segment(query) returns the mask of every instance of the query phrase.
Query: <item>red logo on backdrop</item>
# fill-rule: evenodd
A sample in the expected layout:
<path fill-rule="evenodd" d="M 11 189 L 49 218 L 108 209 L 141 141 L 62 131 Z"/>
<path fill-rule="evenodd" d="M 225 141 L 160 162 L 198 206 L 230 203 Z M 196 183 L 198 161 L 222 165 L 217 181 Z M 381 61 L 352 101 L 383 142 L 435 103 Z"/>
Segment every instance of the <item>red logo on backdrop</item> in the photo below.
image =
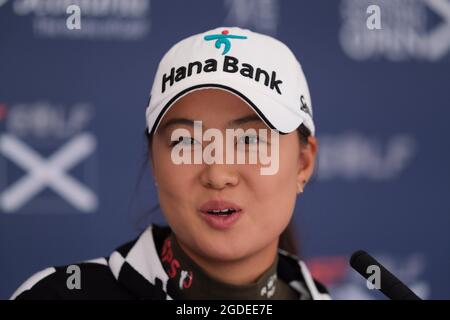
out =
<path fill-rule="evenodd" d="M 7 112 L 7 108 L 6 104 L 0 102 L 0 121 L 2 121 L 6 116 Z"/>
<path fill-rule="evenodd" d="M 317 257 L 310 259 L 308 259 L 306 263 L 312 274 L 314 278 L 321 282 L 326 286 L 332 286 L 337 284 L 343 280 L 348 272 L 349 268 L 347 260 L 345 256 L 327 256 L 323 257 Z"/>

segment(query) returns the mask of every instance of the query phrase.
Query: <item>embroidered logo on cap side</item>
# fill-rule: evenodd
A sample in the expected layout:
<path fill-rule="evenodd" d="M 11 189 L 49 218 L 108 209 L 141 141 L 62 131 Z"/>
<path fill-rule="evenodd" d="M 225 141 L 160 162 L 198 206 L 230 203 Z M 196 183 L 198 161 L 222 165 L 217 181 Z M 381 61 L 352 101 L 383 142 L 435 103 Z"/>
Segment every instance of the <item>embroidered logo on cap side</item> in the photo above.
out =
<path fill-rule="evenodd" d="M 300 98 L 300 102 L 301 104 L 300 109 L 311 116 L 312 118 L 312 114 L 311 110 L 308 105 L 306 101 L 305 100 L 304 94 L 303 96 L 302 94 Z"/>
<path fill-rule="evenodd" d="M 231 47 L 231 43 L 229 39 L 247 39 L 247 36 L 242 36 L 229 34 L 229 30 L 223 30 L 221 34 L 217 34 L 209 35 L 204 36 L 204 40 L 208 41 L 215 40 L 216 40 L 215 45 L 215 46 L 218 50 L 223 44 L 224 46 L 224 50 L 221 55 L 224 55 L 228 53 Z"/>

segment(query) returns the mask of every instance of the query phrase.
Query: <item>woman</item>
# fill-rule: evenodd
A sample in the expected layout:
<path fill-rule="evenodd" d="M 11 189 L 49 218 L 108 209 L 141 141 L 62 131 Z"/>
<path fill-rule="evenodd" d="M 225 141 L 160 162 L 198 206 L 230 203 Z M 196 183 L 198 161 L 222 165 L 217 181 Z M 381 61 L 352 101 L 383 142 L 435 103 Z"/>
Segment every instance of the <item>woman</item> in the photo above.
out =
<path fill-rule="evenodd" d="M 152 170 L 157 187 L 160 206 L 170 227 L 151 226 L 135 240 L 120 247 L 107 258 L 102 258 L 69 266 L 80 273 L 80 279 L 72 278 L 67 266 L 46 269 L 29 278 L 13 295 L 13 299 L 105 299 L 329 299 L 326 289 L 313 279 L 304 263 L 296 257 L 289 226 L 298 194 L 302 192 L 314 169 L 317 147 L 308 87 L 300 65 L 290 50 L 278 40 L 240 28 L 218 28 L 207 32 L 192 36 L 178 43 L 167 52 L 159 64 L 146 114 L 148 144 Z"/>

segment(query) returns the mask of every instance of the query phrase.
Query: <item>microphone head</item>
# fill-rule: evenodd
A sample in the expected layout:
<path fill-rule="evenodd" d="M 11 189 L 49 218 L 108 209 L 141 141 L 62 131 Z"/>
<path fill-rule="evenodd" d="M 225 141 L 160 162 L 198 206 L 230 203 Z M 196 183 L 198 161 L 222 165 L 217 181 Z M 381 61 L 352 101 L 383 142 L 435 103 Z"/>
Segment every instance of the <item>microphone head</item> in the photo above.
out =
<path fill-rule="evenodd" d="M 370 277 L 374 276 L 374 273 L 368 273 L 369 267 L 376 267 L 379 273 L 380 285 L 377 289 L 378 289 L 391 299 L 396 300 L 419 300 L 421 299 L 404 284 L 375 259 L 363 250 L 358 250 L 352 254 L 349 262 L 352 268 L 356 270 L 360 274 L 369 281 Z"/>
<path fill-rule="evenodd" d="M 351 267 L 357 271 L 365 277 L 365 273 L 368 265 L 375 264 L 374 262 L 376 262 L 366 251 L 362 250 L 358 250 L 352 254 L 349 262 L 350 262 Z"/>

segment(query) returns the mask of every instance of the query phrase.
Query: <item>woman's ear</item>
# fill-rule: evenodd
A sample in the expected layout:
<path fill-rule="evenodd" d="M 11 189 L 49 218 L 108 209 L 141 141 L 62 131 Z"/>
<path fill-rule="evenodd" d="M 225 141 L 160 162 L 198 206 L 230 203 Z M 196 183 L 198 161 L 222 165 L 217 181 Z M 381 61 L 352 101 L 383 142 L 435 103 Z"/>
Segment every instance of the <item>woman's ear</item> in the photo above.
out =
<path fill-rule="evenodd" d="M 299 158 L 299 169 L 297 177 L 297 193 L 302 193 L 307 183 L 310 179 L 314 171 L 317 152 L 318 147 L 318 143 L 317 138 L 313 136 L 309 136 L 307 144 L 301 146 Z"/>

